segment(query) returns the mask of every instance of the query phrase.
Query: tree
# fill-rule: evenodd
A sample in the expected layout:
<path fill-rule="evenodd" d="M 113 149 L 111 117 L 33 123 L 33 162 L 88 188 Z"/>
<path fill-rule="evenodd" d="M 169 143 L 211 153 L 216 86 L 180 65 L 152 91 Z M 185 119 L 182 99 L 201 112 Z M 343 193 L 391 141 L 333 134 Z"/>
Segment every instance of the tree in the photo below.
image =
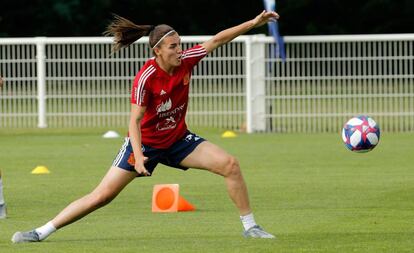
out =
<path fill-rule="evenodd" d="M 182 35 L 195 35 L 214 34 L 223 29 L 253 17 L 263 9 L 263 2 L 259 0 L 241 0 L 237 1 L 209 0 L 179 0 L 175 1 L 167 0 L 75 0 L 7 0 L 2 2 L 0 13 L 0 37 L 35 36 L 100 36 L 111 19 L 111 14 L 115 13 L 128 18 L 139 24 L 155 24 L 166 23 L 172 26 Z M 414 1 L 408 0 L 368 0 L 362 1 L 352 0 L 277 0 L 278 11 L 281 16 L 280 23 L 281 35 L 339 34 L 402 33 L 412 32 L 411 24 L 414 20 Z M 252 32 L 266 32 L 266 26 Z"/>

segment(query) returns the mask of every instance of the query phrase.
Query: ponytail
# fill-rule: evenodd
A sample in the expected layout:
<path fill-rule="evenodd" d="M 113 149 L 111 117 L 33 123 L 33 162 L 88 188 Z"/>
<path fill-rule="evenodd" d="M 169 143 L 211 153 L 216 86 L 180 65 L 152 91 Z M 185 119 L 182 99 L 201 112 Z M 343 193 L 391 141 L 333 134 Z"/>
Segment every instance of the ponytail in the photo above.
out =
<path fill-rule="evenodd" d="M 115 52 L 123 48 L 127 47 L 142 37 L 148 35 L 155 27 L 151 25 L 137 25 L 129 20 L 118 15 L 114 14 L 114 20 L 108 25 L 106 30 L 103 34 L 106 36 L 114 36 L 114 43 L 112 47 L 112 52 Z"/>

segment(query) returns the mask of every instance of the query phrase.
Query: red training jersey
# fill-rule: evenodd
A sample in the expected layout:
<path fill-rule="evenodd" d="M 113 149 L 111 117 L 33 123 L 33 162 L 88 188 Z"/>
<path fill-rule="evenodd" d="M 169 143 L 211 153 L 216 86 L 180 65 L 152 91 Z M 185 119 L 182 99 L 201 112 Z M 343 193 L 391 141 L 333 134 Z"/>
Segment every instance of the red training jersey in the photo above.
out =
<path fill-rule="evenodd" d="M 141 122 L 141 129 L 142 143 L 155 148 L 163 149 L 168 148 L 179 139 L 183 137 L 187 130 L 185 119 L 188 104 L 189 88 L 189 84 L 193 67 L 208 53 L 200 44 L 185 51 L 183 51 L 181 65 L 177 67 L 171 76 L 159 67 L 154 58 L 149 59 L 140 70 L 135 77 L 132 89 L 131 99 L 131 103 L 141 106 L 146 106 L 146 111 Z"/>

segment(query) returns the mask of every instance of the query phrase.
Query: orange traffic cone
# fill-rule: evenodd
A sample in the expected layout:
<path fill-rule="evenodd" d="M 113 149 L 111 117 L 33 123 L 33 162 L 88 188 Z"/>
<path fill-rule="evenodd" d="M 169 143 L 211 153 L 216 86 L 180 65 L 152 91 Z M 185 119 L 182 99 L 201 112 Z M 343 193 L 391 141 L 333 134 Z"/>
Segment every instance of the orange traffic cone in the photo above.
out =
<path fill-rule="evenodd" d="M 154 186 L 152 200 L 152 212 L 168 212 L 189 211 L 194 211 L 195 207 L 179 195 L 179 184 L 160 184 Z"/>

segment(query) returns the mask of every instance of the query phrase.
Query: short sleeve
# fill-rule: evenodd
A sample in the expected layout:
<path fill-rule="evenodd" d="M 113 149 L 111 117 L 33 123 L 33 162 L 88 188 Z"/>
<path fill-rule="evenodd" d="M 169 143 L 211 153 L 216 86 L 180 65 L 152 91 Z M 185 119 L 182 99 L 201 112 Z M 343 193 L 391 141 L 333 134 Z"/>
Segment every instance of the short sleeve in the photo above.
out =
<path fill-rule="evenodd" d="M 184 62 L 185 62 L 189 69 L 191 69 L 202 59 L 207 55 L 207 51 L 201 45 L 197 45 L 185 51 L 184 50 L 182 58 Z"/>
<path fill-rule="evenodd" d="M 140 106 L 147 106 L 150 93 L 149 89 L 150 85 L 148 85 L 151 79 L 151 75 L 156 71 L 155 67 L 151 65 L 148 66 L 148 67 L 141 69 L 135 77 L 131 93 L 131 102 L 132 104 L 136 104 Z"/>

